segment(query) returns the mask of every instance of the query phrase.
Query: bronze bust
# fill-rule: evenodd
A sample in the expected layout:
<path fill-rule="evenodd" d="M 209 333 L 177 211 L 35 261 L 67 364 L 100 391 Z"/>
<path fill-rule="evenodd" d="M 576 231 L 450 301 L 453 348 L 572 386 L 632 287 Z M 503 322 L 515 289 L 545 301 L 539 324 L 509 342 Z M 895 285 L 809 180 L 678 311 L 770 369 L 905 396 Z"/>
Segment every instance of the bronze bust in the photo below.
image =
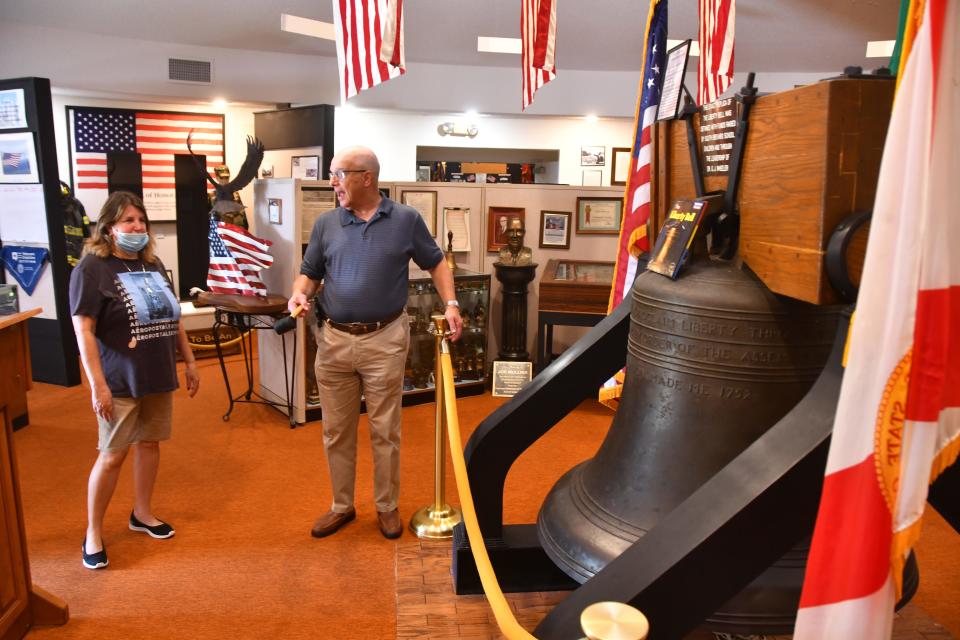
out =
<path fill-rule="evenodd" d="M 532 251 L 529 247 L 523 246 L 523 240 L 525 233 L 522 220 L 516 217 L 510 219 L 506 232 L 507 240 L 507 246 L 501 248 L 499 252 L 499 263 L 512 266 L 524 266 L 532 264 Z"/>

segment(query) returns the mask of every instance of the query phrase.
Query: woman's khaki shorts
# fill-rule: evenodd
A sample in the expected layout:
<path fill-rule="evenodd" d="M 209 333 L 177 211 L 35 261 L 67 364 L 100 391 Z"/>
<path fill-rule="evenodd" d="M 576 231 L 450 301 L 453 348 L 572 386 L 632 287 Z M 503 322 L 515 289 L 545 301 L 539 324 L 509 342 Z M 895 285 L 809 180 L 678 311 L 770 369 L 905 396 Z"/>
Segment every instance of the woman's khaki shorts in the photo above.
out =
<path fill-rule="evenodd" d="M 99 430 L 99 439 L 98 450 L 103 451 L 116 451 L 126 449 L 129 445 L 144 441 L 161 441 L 170 439 L 172 426 L 173 391 L 163 393 L 149 394 L 140 398 L 120 397 L 113 397 L 113 420 L 108 421 L 98 416 Z"/>

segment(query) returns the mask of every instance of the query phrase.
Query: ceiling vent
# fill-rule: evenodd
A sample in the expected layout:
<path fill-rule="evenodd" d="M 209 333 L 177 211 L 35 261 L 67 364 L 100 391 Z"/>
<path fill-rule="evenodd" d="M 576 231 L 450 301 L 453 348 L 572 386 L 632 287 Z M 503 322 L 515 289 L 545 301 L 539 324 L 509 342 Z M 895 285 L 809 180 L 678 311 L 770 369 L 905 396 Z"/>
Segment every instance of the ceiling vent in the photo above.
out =
<path fill-rule="evenodd" d="M 212 80 L 212 63 L 208 61 L 189 60 L 185 59 L 170 58 L 168 61 L 168 80 L 177 82 L 207 84 L 211 84 Z"/>

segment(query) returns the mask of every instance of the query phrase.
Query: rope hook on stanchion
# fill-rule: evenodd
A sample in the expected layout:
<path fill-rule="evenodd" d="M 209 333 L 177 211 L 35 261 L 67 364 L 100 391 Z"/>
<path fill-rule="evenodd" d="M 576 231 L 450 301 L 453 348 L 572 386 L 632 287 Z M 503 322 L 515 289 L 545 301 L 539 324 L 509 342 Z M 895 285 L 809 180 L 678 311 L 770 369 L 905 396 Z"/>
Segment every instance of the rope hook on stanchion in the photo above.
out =
<path fill-rule="evenodd" d="M 433 504 L 416 511 L 411 518 L 410 529 L 418 538 L 435 539 L 452 539 L 454 526 L 461 522 L 462 517 L 459 510 L 445 503 L 445 455 L 446 429 L 441 352 L 449 353 L 449 348 L 445 338 L 447 323 L 443 314 L 435 314 L 430 317 L 434 325 L 435 349 L 435 495 Z"/>

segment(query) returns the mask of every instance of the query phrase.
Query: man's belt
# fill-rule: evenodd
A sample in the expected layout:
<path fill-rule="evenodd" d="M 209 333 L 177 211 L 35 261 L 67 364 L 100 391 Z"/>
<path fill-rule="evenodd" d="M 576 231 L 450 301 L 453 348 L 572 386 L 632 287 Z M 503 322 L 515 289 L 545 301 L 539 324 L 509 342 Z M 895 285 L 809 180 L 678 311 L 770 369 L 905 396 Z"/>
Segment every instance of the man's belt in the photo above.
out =
<path fill-rule="evenodd" d="M 400 317 L 403 312 L 403 308 L 401 310 L 382 320 L 375 322 L 364 323 L 360 322 L 346 323 L 342 323 L 336 322 L 328 318 L 325 320 L 328 325 L 337 330 L 348 333 L 352 335 L 361 335 L 370 333 L 380 330 Z"/>

